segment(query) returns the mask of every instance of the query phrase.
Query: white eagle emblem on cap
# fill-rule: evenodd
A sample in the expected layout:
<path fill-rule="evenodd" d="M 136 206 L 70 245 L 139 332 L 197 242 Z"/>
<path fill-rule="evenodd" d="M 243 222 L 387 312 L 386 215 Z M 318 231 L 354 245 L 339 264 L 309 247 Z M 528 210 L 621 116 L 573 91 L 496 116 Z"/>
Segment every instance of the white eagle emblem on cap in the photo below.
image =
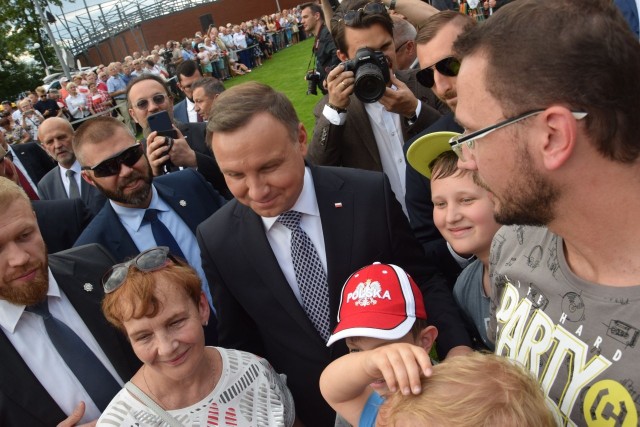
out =
<path fill-rule="evenodd" d="M 378 281 L 371 281 L 371 279 L 367 279 L 364 283 L 359 283 L 354 291 L 348 294 L 347 299 L 347 303 L 352 300 L 355 300 L 355 305 L 364 307 L 377 304 L 377 299 L 391 299 L 390 296 L 389 291 L 382 292 L 382 287 Z"/>

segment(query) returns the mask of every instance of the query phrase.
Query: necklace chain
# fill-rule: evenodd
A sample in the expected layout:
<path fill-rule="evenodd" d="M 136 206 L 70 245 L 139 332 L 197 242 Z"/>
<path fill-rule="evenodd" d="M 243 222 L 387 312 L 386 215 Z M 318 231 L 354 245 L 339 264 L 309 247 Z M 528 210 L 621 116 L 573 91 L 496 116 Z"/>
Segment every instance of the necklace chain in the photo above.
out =
<path fill-rule="evenodd" d="M 159 398 L 154 394 L 149 385 L 146 379 L 146 373 L 145 375 L 146 369 L 146 365 L 145 363 L 142 370 L 143 378 L 145 385 L 147 388 L 149 392 L 156 402 L 157 403 L 159 404 L 162 409 L 166 410 L 165 406 Z"/>

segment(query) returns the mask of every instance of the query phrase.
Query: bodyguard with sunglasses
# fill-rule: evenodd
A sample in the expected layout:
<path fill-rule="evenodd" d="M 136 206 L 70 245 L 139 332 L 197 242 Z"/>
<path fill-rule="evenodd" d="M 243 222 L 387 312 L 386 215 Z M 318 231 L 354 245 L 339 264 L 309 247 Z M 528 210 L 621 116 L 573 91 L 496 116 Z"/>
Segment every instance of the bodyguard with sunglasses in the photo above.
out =
<path fill-rule="evenodd" d="M 316 124 L 307 157 L 309 161 L 318 165 L 341 166 L 384 172 L 389 178 L 393 191 L 404 208 L 405 187 L 404 183 L 405 163 L 402 147 L 407 140 L 438 119 L 441 112 L 449 112 L 448 108 L 435 97 L 431 90 L 418 84 L 415 78 L 415 71 L 398 71 L 393 36 L 393 22 L 385 7 L 381 3 L 362 0 L 344 0 L 331 20 L 331 32 L 338 49 L 337 55 L 341 61 L 353 59 L 360 48 L 366 47 L 383 53 L 389 67 L 391 76 L 384 94 L 379 101 L 365 104 L 354 95 L 354 72 L 345 70 L 344 65 L 339 65 L 327 75 L 328 94 L 315 107 Z"/>
<path fill-rule="evenodd" d="M 120 262 L 154 246 L 163 245 L 170 247 L 173 254 L 185 259 L 199 274 L 209 302 L 213 308 L 208 285 L 202 269 L 200 253 L 195 236 L 196 227 L 226 202 L 198 172 L 188 169 L 154 178 L 148 161 L 141 146 L 122 123 L 112 117 L 99 117 L 87 122 L 79 128 L 74 141 L 74 147 L 83 170 L 82 175 L 87 182 L 101 191 L 109 200 L 76 241 L 76 246 L 91 243 L 100 243 Z M 205 331 L 208 343 L 215 345 L 217 341 L 215 316 Z"/>
<path fill-rule="evenodd" d="M 422 22 L 416 38 L 417 54 L 421 69 L 416 76 L 421 84 L 432 89 L 435 94 L 454 111 L 444 115 L 436 122 L 405 144 L 405 152 L 416 139 L 433 132 L 448 131 L 461 133 L 463 129 L 455 121 L 454 114 L 457 102 L 456 77 L 461 63 L 453 55 L 453 44 L 459 35 L 476 24 L 475 20 L 456 11 L 442 11 Z M 433 220 L 434 207 L 431 198 L 430 180 L 418 172 L 408 163 L 406 173 L 406 204 L 412 229 L 428 255 L 439 260 L 438 266 L 452 288 L 459 274 L 468 263 L 469 254 L 457 254 L 447 244 L 435 226 Z"/>

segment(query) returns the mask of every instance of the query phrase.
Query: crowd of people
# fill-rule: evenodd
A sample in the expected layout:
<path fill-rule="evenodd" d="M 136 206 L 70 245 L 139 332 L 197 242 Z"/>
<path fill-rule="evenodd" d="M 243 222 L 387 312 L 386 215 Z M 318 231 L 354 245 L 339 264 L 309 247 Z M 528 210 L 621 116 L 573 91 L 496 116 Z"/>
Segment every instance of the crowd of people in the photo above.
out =
<path fill-rule="evenodd" d="M 346 0 L 305 3 L 290 12 L 218 28 L 149 53 L 144 52 L 66 82 L 64 109 L 42 87 L 14 107 L 5 102 L 0 135 L 0 354 L 0 419 L 3 425 L 111 425 L 368 426 L 420 425 L 473 426 L 637 425 L 638 415 L 636 362 L 640 362 L 635 304 L 640 298 L 636 211 L 640 121 L 640 42 L 615 4 L 604 0 L 514 0 L 504 5 L 488 0 L 486 20 L 447 6 L 443 12 L 420 0 Z M 299 120 L 292 102 L 275 88 L 252 80 L 225 90 L 223 80 L 258 63 L 302 36 L 315 37 L 317 83 L 324 94 L 314 109 L 316 124 L 311 132 Z M 79 98 L 104 95 L 102 110 Z M 185 96 L 175 105 L 172 90 Z M 556 36 L 553 44 L 539 34 Z"/>

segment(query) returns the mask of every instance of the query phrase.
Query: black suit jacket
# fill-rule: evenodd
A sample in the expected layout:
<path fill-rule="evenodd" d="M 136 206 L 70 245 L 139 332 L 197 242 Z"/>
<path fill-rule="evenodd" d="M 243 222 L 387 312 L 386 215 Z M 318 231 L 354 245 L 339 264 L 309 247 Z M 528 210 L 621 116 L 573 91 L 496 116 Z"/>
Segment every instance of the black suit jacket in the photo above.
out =
<path fill-rule="evenodd" d="M 68 199 L 60 173 L 60 167 L 57 166 L 47 173 L 40 181 L 38 185 L 38 189 L 41 199 L 46 200 L 53 200 Z M 93 215 L 97 214 L 105 204 L 106 198 L 98 189 L 87 183 L 84 179 L 80 179 L 81 184 L 80 188 L 81 198 Z"/>
<path fill-rule="evenodd" d="M 81 199 L 62 199 L 58 200 L 46 200 L 32 201 L 32 206 L 36 215 L 41 234 L 47 247 L 48 253 L 54 253 L 71 248 L 84 229 L 90 222 L 93 216 Z"/>
<path fill-rule="evenodd" d="M 97 244 L 73 249 L 49 256 L 49 266 L 60 287 L 94 336 L 120 376 L 126 383 L 141 365 L 124 336 L 108 323 L 102 314 L 100 306 L 103 295 L 101 277 L 114 262 L 104 249 Z M 0 425 L 8 427 L 52 427 L 67 417 L 32 373 L 4 334 L 0 331 L 0 358 L 2 365 L 0 372 Z M 84 290 L 84 283 L 91 283 L 94 287 L 90 293 Z"/>
<path fill-rule="evenodd" d="M 335 358 L 346 353 L 343 339 L 328 349 L 295 297 L 278 264 L 266 236 L 261 218 L 249 208 L 233 200 L 201 225 L 197 234 L 205 270 L 219 316 L 219 337 L 221 346 L 249 351 L 266 357 L 278 372 L 284 372 L 296 403 L 296 412 L 306 426 L 332 426 L 336 415 L 324 401 L 320 394 L 318 383 L 321 371 Z M 444 355 L 455 345 L 471 345 L 450 293 L 413 236 L 406 219 L 383 174 L 344 168 L 311 167 L 325 241 L 332 329 L 336 322 L 340 293 L 345 280 L 357 269 L 377 261 L 399 265 L 412 275 L 423 291 L 430 319 L 441 329 L 440 354 Z"/>
<path fill-rule="evenodd" d="M 231 199 L 232 197 L 222 173 L 220 170 L 210 146 L 207 140 L 207 134 L 206 123 L 202 122 L 198 123 L 189 123 L 177 122 L 176 126 L 186 138 L 188 144 L 194 151 L 196 155 L 197 169 L 213 186 L 225 199 Z"/>
<path fill-rule="evenodd" d="M 34 184 L 37 185 L 42 178 L 51 170 L 56 166 L 56 163 L 37 142 L 30 142 L 28 143 L 14 145 L 10 148 L 14 156 L 18 158 L 24 167 Z"/>

